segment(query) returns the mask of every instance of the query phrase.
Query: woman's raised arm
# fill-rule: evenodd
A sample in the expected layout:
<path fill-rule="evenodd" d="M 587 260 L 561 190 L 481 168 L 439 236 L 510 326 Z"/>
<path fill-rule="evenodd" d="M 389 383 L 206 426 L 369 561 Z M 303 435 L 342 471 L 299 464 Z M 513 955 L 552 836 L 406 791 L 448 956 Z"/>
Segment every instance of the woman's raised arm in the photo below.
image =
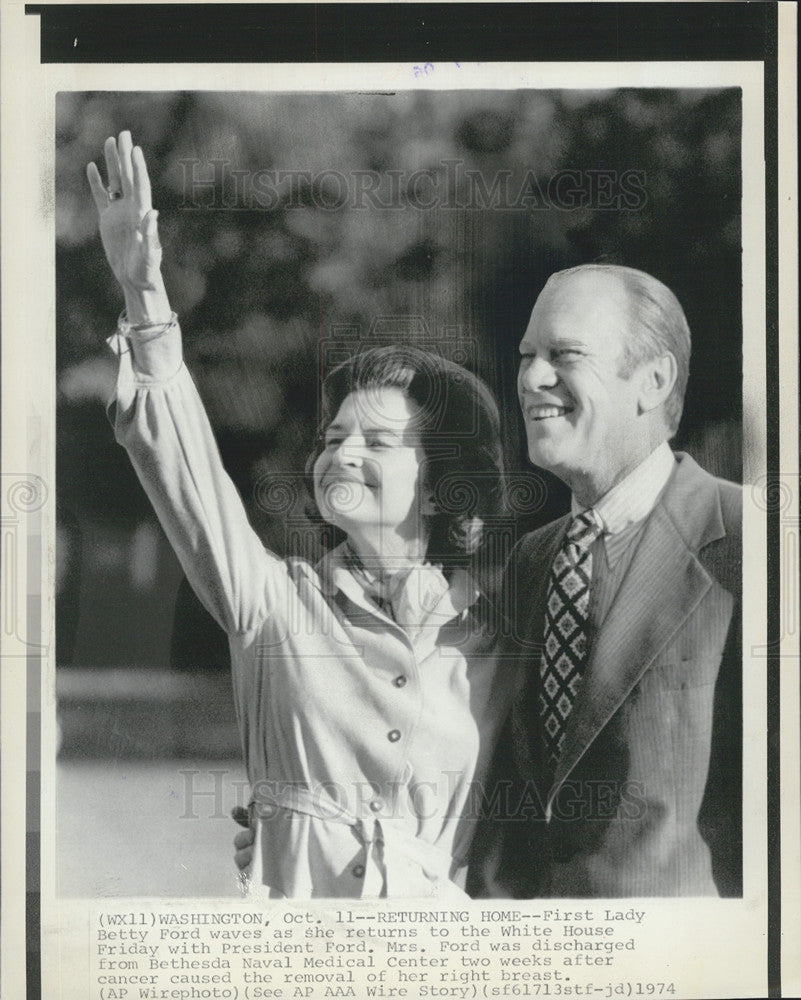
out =
<path fill-rule="evenodd" d="M 142 150 L 132 146 L 130 131 L 105 142 L 106 186 L 95 164 L 89 164 L 87 174 L 98 213 L 101 237 L 108 262 L 122 289 L 127 307 L 118 342 L 120 362 L 113 416 L 116 438 L 127 450 L 138 475 L 198 597 L 228 633 L 253 629 L 266 615 L 280 613 L 289 591 L 285 564 L 265 550 L 249 523 L 240 497 L 223 466 L 205 410 L 190 375 L 183 364 L 180 329 L 170 307 L 161 273 L 161 251 L 157 229 L 157 212 L 152 208 L 150 183 Z"/>

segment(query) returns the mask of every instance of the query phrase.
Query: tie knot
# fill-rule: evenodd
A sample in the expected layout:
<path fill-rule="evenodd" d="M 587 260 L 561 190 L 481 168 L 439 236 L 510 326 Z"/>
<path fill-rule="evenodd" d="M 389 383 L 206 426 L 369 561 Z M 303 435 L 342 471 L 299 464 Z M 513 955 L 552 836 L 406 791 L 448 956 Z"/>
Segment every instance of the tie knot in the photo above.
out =
<path fill-rule="evenodd" d="M 581 550 L 586 552 L 603 530 L 596 520 L 593 511 L 589 509 L 575 516 L 569 525 L 566 535 L 567 540 Z"/>

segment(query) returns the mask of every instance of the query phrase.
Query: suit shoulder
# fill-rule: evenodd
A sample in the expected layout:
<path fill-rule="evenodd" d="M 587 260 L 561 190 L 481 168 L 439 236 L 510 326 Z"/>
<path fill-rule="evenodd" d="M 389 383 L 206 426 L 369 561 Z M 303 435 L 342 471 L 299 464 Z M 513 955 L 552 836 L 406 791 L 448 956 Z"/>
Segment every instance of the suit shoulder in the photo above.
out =
<path fill-rule="evenodd" d="M 676 456 L 681 469 L 681 487 L 678 497 L 678 502 L 696 506 L 701 503 L 701 510 L 707 510 L 711 516 L 717 518 L 718 513 L 726 533 L 734 538 L 742 538 L 743 487 L 736 483 L 714 475 L 695 462 L 692 457 L 677 451 Z"/>
<path fill-rule="evenodd" d="M 722 479 L 716 479 L 720 500 L 722 517 L 727 531 L 740 537 L 742 533 L 743 487 L 738 484 Z"/>
<path fill-rule="evenodd" d="M 525 562 L 530 560 L 538 550 L 549 543 L 555 535 L 564 529 L 569 516 L 563 516 L 522 536 L 513 549 L 511 555 L 510 562 Z"/>
<path fill-rule="evenodd" d="M 678 469 L 664 496 L 664 503 L 678 533 L 697 555 L 707 572 L 731 593 L 739 593 L 741 589 L 742 559 L 742 487 L 736 483 L 717 477 L 697 464 L 689 454 L 677 452 Z"/>
<path fill-rule="evenodd" d="M 739 485 L 723 479 L 715 479 L 718 492 L 721 518 L 725 533 L 723 537 L 706 546 L 700 554 L 701 559 L 709 571 L 727 590 L 736 595 L 741 592 L 742 582 L 742 526 L 743 488 Z"/>

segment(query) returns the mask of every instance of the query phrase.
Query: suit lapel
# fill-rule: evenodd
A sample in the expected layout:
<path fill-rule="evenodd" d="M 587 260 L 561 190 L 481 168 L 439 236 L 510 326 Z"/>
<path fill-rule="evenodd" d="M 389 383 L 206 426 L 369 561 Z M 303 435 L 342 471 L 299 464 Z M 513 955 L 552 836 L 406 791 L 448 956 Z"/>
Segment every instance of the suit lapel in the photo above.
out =
<path fill-rule="evenodd" d="M 592 648 L 582 684 L 570 718 L 563 751 L 549 796 L 549 804 L 579 760 L 671 637 L 675 635 L 712 585 L 712 580 L 697 558 L 697 552 L 707 543 L 725 534 L 715 481 L 686 456 L 681 456 L 679 465 L 646 524 L 635 555 Z"/>
<path fill-rule="evenodd" d="M 550 570 L 571 518 L 566 516 L 547 526 L 538 537 L 536 547 L 532 553 L 530 561 L 524 557 L 520 561 L 521 570 L 518 574 L 515 584 L 517 588 L 515 606 L 515 612 L 518 625 L 523 624 L 519 631 L 529 640 L 541 645 L 543 640 L 544 618 Z M 539 656 L 537 656 L 537 669 L 539 669 Z"/>
<path fill-rule="evenodd" d="M 544 624 L 544 613 L 550 569 L 570 519 L 564 517 L 537 531 L 529 544 L 524 542 L 519 554 L 514 560 L 511 578 L 507 578 L 505 586 L 505 601 L 512 616 L 513 634 L 520 637 L 521 645 L 515 651 L 527 664 L 528 682 L 524 685 L 511 716 L 513 740 L 519 772 L 525 776 L 543 774 L 542 736 L 539 700 L 540 666 Z"/>

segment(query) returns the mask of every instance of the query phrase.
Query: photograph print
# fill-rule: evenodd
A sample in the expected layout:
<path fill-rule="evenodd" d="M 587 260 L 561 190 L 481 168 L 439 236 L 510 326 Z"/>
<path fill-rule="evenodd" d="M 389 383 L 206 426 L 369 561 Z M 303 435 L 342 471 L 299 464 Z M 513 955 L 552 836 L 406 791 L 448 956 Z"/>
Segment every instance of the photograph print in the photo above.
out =
<path fill-rule="evenodd" d="M 760 438 L 743 410 L 742 93 L 739 88 L 620 87 L 615 89 L 401 90 L 394 92 L 61 91 L 56 98 L 57 890 L 62 897 L 381 899 L 736 897 L 743 896 L 742 442 Z"/>

